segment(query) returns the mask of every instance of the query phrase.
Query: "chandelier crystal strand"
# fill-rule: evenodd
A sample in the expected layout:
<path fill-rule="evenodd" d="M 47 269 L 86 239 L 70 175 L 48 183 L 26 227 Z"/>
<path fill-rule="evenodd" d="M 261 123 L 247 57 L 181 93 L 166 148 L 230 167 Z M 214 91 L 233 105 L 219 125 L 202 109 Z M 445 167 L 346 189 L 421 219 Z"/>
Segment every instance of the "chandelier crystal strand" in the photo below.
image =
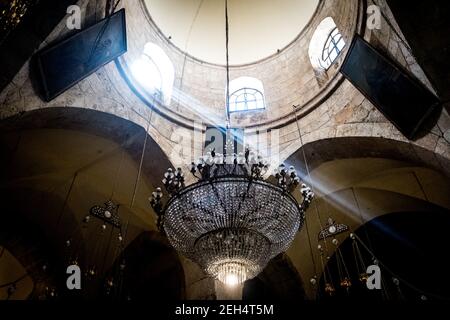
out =
<path fill-rule="evenodd" d="M 285 251 L 303 225 L 305 212 L 314 196 L 310 188 L 301 182 L 294 168 L 281 165 L 275 172 L 276 184 L 265 182 L 263 178 L 269 167 L 268 163 L 261 157 L 247 148 L 244 153 L 228 155 L 218 154 L 213 150 L 191 165 L 191 172 L 199 181 L 186 187 L 182 169 L 170 169 L 166 172 L 162 181 L 169 196 L 167 203 L 163 204 L 164 193 L 159 187 L 151 196 L 150 203 L 159 218 L 159 228 L 164 232 L 175 249 L 201 266 L 206 273 L 229 285 L 236 285 L 259 274 L 273 257 Z M 299 188 L 303 198 L 300 205 L 291 193 Z"/>

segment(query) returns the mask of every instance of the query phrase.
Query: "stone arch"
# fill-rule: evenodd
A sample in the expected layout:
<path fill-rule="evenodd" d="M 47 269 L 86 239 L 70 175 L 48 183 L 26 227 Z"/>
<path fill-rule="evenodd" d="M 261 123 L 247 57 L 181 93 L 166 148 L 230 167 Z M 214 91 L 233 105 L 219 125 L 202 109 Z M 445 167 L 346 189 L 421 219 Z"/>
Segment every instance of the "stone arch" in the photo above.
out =
<path fill-rule="evenodd" d="M 311 242 L 311 249 L 308 244 L 307 230 L 302 230 L 297 236 L 287 253 L 304 279 L 309 279 L 314 275 L 313 260 L 321 275 L 320 259 L 318 234 L 329 216 L 340 223 L 348 224 L 353 231 L 368 222 L 391 212 L 438 211 L 447 213 L 450 209 L 448 197 L 450 190 L 450 176 L 448 170 L 449 160 L 429 150 L 408 143 L 387 139 L 368 137 L 350 137 L 346 138 L 325 139 L 309 143 L 288 158 L 287 164 L 297 166 L 308 181 L 303 158 L 303 150 L 305 152 L 312 178 L 309 182 L 314 186 L 316 197 L 313 205 L 307 214 L 308 225 Z M 305 289 L 309 298 L 315 297 L 316 287 L 306 281 Z M 345 238 L 344 234 L 337 238 L 342 242 Z M 330 255 L 334 254 L 333 246 L 329 250 Z"/>
<path fill-rule="evenodd" d="M 38 225 L 17 208 L 10 206 L 6 203 L 6 199 L 2 199 L 2 210 L 3 214 L 1 215 L 2 223 L 0 227 L 0 246 L 9 251 L 12 256 L 20 263 L 26 272 L 25 276 L 30 278 L 32 282 L 32 290 L 27 299 L 37 300 L 48 298 L 47 294 L 54 288 L 58 292 L 64 282 L 64 261 L 62 260 L 61 251 L 56 248 L 51 238 L 47 237 L 46 232 L 42 227 Z M 17 288 L 22 285 L 19 281 Z"/>
<path fill-rule="evenodd" d="M 108 139 L 113 141 L 119 145 L 123 146 L 126 150 L 137 163 L 140 159 L 146 134 L 145 130 L 131 121 L 109 113 L 85 108 L 67 107 L 48 107 L 50 108 L 39 109 L 21 113 L 7 118 L 0 121 L 0 134 L 5 135 L 15 132 L 28 130 L 51 129 L 58 129 L 78 131 Z M 171 166 L 169 159 L 159 145 L 152 137 L 148 137 L 144 157 L 151 157 L 158 160 L 144 162 L 143 171 L 153 175 L 162 176 L 166 169 Z"/>
<path fill-rule="evenodd" d="M 10 217 L 16 219 L 14 225 L 33 226 L 27 229 L 40 230 L 48 239 L 44 248 L 51 248 L 54 259 L 54 274 L 59 287 L 65 288 L 65 266 L 69 261 L 66 245 L 67 240 L 76 248 L 77 262 L 83 267 L 93 241 L 83 228 L 83 220 L 93 206 L 102 205 L 111 197 L 115 203 L 120 205 L 119 214 L 124 225 L 128 224 L 126 242 L 132 241 L 142 230 L 155 229 L 155 216 L 147 200 L 153 188 L 160 183 L 160 178 L 171 163 L 158 145 L 141 127 L 119 117 L 93 110 L 58 107 L 32 111 L 0 121 L 0 146 L 2 150 L 0 180 L 1 197 L 5 221 Z M 24 246 L 38 244 L 43 241 L 24 241 Z M 37 271 L 32 269 L 29 274 L 34 275 Z M 28 262 L 24 261 L 23 266 L 28 267 Z M 138 170 L 142 159 L 142 170 Z M 35 269 L 43 266 L 36 264 Z M 101 263 L 108 264 L 108 259 Z M 5 222 L 2 226 L 8 227 Z"/>
<path fill-rule="evenodd" d="M 118 266 L 125 258 L 126 266 L 123 277 L 123 287 L 128 289 L 127 293 L 122 291 L 123 299 L 129 299 L 141 301 L 150 300 L 178 301 L 186 298 L 185 278 L 183 266 L 176 251 L 170 245 L 166 237 L 161 236 L 158 232 L 148 231 L 140 234 L 127 246 L 112 266 L 109 272 L 113 272 L 114 269 L 118 270 Z"/>
<path fill-rule="evenodd" d="M 48 233 L 55 235 L 57 244 L 63 247 L 70 232 L 61 232 L 81 224 L 84 217 L 93 205 L 101 205 L 110 197 L 115 174 L 121 165 L 123 173 L 114 198 L 121 204 L 120 211 L 125 222 L 129 220 L 128 234 L 125 243 L 131 242 L 142 233 L 151 230 L 156 231 L 156 217 L 147 200 L 154 188 L 161 185 L 161 178 L 166 170 L 172 165 L 162 148 L 141 126 L 117 116 L 104 112 L 82 108 L 68 107 L 50 107 L 22 113 L 0 121 L 0 146 L 2 150 L 0 176 L 3 202 L 17 209 L 14 205 L 20 203 L 21 210 L 26 215 L 43 206 L 44 213 L 32 215 L 36 221 L 54 221 L 60 214 L 67 196 L 68 201 L 61 217 L 61 225 L 65 226 L 56 238 L 54 224 L 49 224 Z M 186 280 L 186 299 L 209 299 L 215 297 L 214 281 L 206 277 L 199 267 L 185 259 L 181 260 Z M 146 144 L 140 181 L 138 185 L 135 205 L 131 208 L 130 203 L 145 140 Z M 82 171 L 74 180 L 74 172 L 85 166 L 95 168 Z M 70 192 L 71 182 L 75 183 Z M 76 158 L 73 164 L 71 158 Z"/>
<path fill-rule="evenodd" d="M 295 268 L 290 259 L 286 254 L 281 254 L 271 260 L 267 267 L 255 278 L 245 282 L 243 288 L 243 300 L 258 300 L 293 301 L 300 302 L 306 299 L 303 280 L 298 272 Z"/>
<path fill-rule="evenodd" d="M 442 252 L 446 252 L 446 233 L 450 225 L 450 211 L 437 207 L 424 208 L 411 208 L 411 210 L 390 212 L 367 222 L 353 231 L 372 252 L 379 261 L 381 267 L 382 289 L 373 291 L 369 290 L 358 280 L 358 269 L 354 263 L 353 240 L 348 238 L 339 245 L 342 256 L 346 262 L 351 277 L 352 285 L 348 294 L 343 293 L 339 286 L 339 275 L 331 274 L 331 280 L 338 291 L 338 296 L 332 298 L 324 292 L 324 276 L 320 277 L 317 299 L 321 300 L 382 301 L 387 299 L 393 301 L 420 301 L 423 295 L 428 299 L 434 301 L 448 301 L 448 279 L 444 277 L 437 281 L 430 281 L 430 275 L 436 272 L 435 265 L 440 263 Z M 373 264 L 373 255 L 361 245 L 359 245 L 362 259 L 367 266 Z M 337 270 L 337 253 L 331 256 L 327 264 L 329 270 Z M 396 286 L 394 278 L 399 281 L 399 287 Z"/>
<path fill-rule="evenodd" d="M 387 158 L 406 162 L 434 169 L 447 175 L 450 176 L 450 160 L 446 153 L 440 154 L 429 149 L 418 145 L 401 140 L 366 136 L 350 136 L 348 137 L 326 138 L 307 143 L 293 153 L 286 159 L 286 163 L 291 164 L 300 169 L 305 174 L 306 170 L 303 158 L 303 151 L 305 153 L 308 164 L 311 170 L 319 166 L 325 162 L 340 159 L 363 158 L 373 157 L 374 158 Z"/>

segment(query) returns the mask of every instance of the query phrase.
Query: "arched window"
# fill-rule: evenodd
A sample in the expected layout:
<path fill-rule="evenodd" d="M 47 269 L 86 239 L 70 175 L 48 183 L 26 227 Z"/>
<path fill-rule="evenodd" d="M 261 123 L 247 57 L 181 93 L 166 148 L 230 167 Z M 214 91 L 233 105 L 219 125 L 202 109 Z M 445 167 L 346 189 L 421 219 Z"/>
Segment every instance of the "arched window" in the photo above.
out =
<path fill-rule="evenodd" d="M 322 62 L 326 65 L 322 65 L 323 68 L 326 68 L 327 64 L 329 66 L 334 62 L 341 52 L 345 46 L 345 42 L 337 27 L 330 32 L 330 33 L 323 49 L 321 62 Z"/>
<path fill-rule="evenodd" d="M 166 104 L 170 104 L 174 80 L 174 68 L 172 62 L 163 50 L 155 44 L 151 43 L 147 43 L 140 58 L 134 62 L 131 68 L 132 73 L 136 80 L 140 83 L 142 87 L 148 91 L 162 102 Z"/>
<path fill-rule="evenodd" d="M 314 68 L 326 70 L 333 64 L 340 54 L 345 46 L 345 41 L 334 21 L 331 17 L 326 17 L 319 25 L 316 29 L 312 37 L 309 48 L 309 54 L 310 60 Z"/>
<path fill-rule="evenodd" d="M 261 81 L 255 78 L 247 77 L 240 77 L 230 82 L 230 93 L 229 108 L 229 112 L 236 112 L 245 111 L 260 110 L 265 109 L 264 92 L 263 85 Z"/>

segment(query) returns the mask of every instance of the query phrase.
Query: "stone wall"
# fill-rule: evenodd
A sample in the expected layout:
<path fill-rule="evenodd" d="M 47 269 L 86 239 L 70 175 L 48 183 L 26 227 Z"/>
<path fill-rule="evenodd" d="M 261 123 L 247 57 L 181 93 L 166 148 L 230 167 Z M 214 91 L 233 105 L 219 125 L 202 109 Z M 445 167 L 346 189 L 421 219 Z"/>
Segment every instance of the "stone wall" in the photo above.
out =
<path fill-rule="evenodd" d="M 224 96 L 225 92 L 225 67 L 203 63 L 185 55 L 169 43 L 152 23 L 140 1 L 124 1 L 127 12 L 129 52 L 121 58 L 103 67 L 49 103 L 44 102 L 34 91 L 27 63 L 8 86 L 0 95 L 0 120 L 34 110 L 56 107 L 73 107 L 97 110 L 129 120 L 144 128 L 168 156 L 174 166 L 187 167 L 193 158 L 202 153 L 203 133 L 207 123 L 225 124 Z M 450 159 L 450 119 L 446 111 L 442 111 L 437 122 L 416 141 L 409 141 L 354 87 L 337 72 L 346 52 L 329 71 L 328 82 L 319 84 L 308 58 L 308 43 L 316 26 L 327 16 L 333 17 L 348 45 L 354 32 L 361 32 L 367 40 L 386 51 L 426 85 L 431 88 L 429 82 L 409 51 L 399 39 L 397 33 L 402 36 L 387 7 L 382 8 L 397 31 L 395 33 L 383 19 L 380 30 L 368 31 L 363 21 L 364 1 L 325 0 L 321 2 L 315 17 L 294 43 L 278 54 L 255 64 L 231 67 L 231 79 L 245 75 L 261 79 L 265 85 L 267 110 L 239 115 L 233 115 L 231 125 L 244 127 L 247 141 L 252 141 L 269 130 L 272 138 L 269 142 L 262 141 L 258 147 L 268 147 L 268 154 L 282 162 L 305 144 L 320 140 L 338 137 L 379 137 L 411 143 Z M 146 42 L 155 42 L 168 54 L 175 67 L 175 92 L 184 92 L 183 99 L 173 98 L 170 106 L 153 103 L 149 95 L 133 81 L 129 71 L 129 64 L 140 56 Z M 64 19 L 41 47 L 63 38 L 70 33 L 66 28 Z M 100 17 L 99 8 L 86 10 L 89 0 L 79 1 L 90 22 Z M 212 283 L 203 281 L 199 273 L 197 279 L 189 279 L 187 287 L 205 286 L 209 292 L 213 292 Z M 294 114 L 292 106 L 299 105 Z M 187 108 L 186 97 L 190 99 Z"/>
<path fill-rule="evenodd" d="M 450 128 L 450 118 L 445 109 L 441 111 L 436 122 L 431 125 L 431 129 L 425 129 L 416 141 L 409 141 L 349 82 L 345 79 L 334 93 L 322 104 L 309 114 L 300 107 L 298 111 L 298 127 L 295 121 L 279 129 L 280 145 L 276 147 L 280 149 L 280 159 L 285 159 L 299 148 L 299 139 L 305 144 L 319 140 L 337 137 L 379 137 L 406 142 L 419 146 L 450 159 L 450 150 L 448 136 Z M 402 34 L 386 5 L 382 9 L 390 20 L 391 24 L 397 29 L 395 33 L 386 21 L 382 19 L 381 30 L 365 30 L 364 38 L 385 51 L 394 59 L 431 90 L 433 89 L 422 70 L 398 36 Z M 301 140 L 299 130 L 302 136 Z"/>
<path fill-rule="evenodd" d="M 201 137 L 207 123 L 224 124 L 225 118 L 224 96 L 225 86 L 224 67 L 204 63 L 187 56 L 168 42 L 151 22 L 141 2 L 126 2 L 128 21 L 129 52 L 116 63 L 110 63 L 49 103 L 44 102 L 36 95 L 29 77 L 29 64 L 25 65 L 8 87 L 0 95 L 0 118 L 6 118 L 22 112 L 49 107 L 75 107 L 88 108 L 114 114 L 134 122 L 148 130 L 176 166 L 186 166 L 202 152 L 202 138 L 193 141 L 194 135 Z M 246 128 L 246 136 L 249 142 L 256 138 L 256 134 L 271 130 L 280 143 L 269 143 L 269 154 L 281 161 L 285 159 L 302 145 L 292 106 L 298 104 L 297 113 L 304 143 L 326 138 L 356 136 L 371 136 L 382 137 L 403 141 L 407 141 L 388 120 L 348 82 L 337 72 L 346 52 L 329 71 L 329 83 L 321 86 L 316 79 L 308 57 L 308 41 L 318 23 L 328 16 L 333 17 L 348 44 L 351 40 L 353 32 L 360 30 L 365 32 L 365 38 L 379 47 L 383 47 L 427 86 L 431 86 L 413 57 L 400 41 L 388 24 L 383 21 L 381 30 L 365 30 L 363 22 L 364 2 L 355 0 L 349 1 L 328 0 L 322 2 L 310 24 L 294 43 L 278 54 L 252 65 L 233 67 L 231 71 L 232 78 L 245 75 L 258 77 L 265 83 L 267 111 L 233 115 L 232 124 Z M 161 46 L 173 62 L 176 69 L 175 92 L 182 90 L 190 100 L 189 105 L 197 108 L 195 113 L 174 98 L 171 106 L 156 105 L 154 113 L 149 106 L 152 101 L 133 81 L 128 71 L 128 63 L 139 57 L 146 42 L 154 42 Z M 450 128 L 450 121 L 447 113 L 443 111 L 438 122 L 432 130 L 413 143 L 449 158 L 448 141 L 443 137 Z M 63 20 L 42 46 L 64 37 L 69 33 Z M 90 22 L 101 17 L 97 8 L 88 8 L 86 18 Z M 385 7 L 385 12 L 396 27 L 389 10 Z M 80 5 L 85 9 L 88 1 L 80 1 Z"/>
<path fill-rule="evenodd" d="M 336 22 L 347 43 L 351 42 L 352 36 L 358 28 L 360 2 L 356 0 L 346 1 L 329 0 L 321 2 L 309 24 L 293 42 L 277 54 L 252 64 L 230 67 L 230 80 L 244 76 L 256 77 L 263 82 L 265 93 L 266 110 L 233 114 L 231 118 L 231 125 L 235 127 L 245 127 L 259 125 L 273 126 L 282 123 L 284 118 L 293 113 L 292 105 L 316 105 L 323 92 L 323 86 L 319 85 L 309 59 L 308 51 L 310 40 L 317 26 L 324 18 L 331 16 Z M 130 34 L 130 46 L 134 51 L 121 59 L 121 63 L 131 81 L 145 97 L 146 93 L 133 81 L 132 76 L 128 71 L 131 64 L 140 54 L 146 42 L 153 42 L 160 46 L 168 55 L 175 67 L 175 92 L 181 91 L 199 103 L 199 109 L 195 110 L 178 99 L 175 93 L 170 106 L 160 106 L 161 110 L 169 117 L 177 119 L 200 121 L 209 124 L 224 125 L 226 121 L 225 99 L 226 79 L 226 70 L 224 66 L 214 65 L 194 59 L 172 45 L 169 40 L 162 36 L 147 10 L 143 4 L 139 7 L 127 4 L 127 10 L 131 11 L 134 18 L 129 24 Z M 338 75 L 338 64 L 335 64 L 328 72 L 329 81 L 324 86 L 335 86 Z M 338 61 L 343 61 L 343 54 Z M 185 124 L 192 126 L 189 121 Z"/>

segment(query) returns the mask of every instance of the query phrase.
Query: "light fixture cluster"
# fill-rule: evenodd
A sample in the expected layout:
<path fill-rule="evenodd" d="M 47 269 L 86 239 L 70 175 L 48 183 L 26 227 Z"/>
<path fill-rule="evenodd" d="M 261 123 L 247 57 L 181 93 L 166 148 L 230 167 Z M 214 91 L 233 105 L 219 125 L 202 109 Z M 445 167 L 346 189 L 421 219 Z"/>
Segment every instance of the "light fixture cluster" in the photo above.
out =
<path fill-rule="evenodd" d="M 217 153 L 213 150 L 191 165 L 190 173 L 199 180 L 195 183 L 186 187 L 184 176 L 181 169 L 170 169 L 166 172 L 162 181 L 168 194 L 167 200 L 163 204 L 164 195 L 161 188 L 157 188 L 150 198 L 150 204 L 158 216 L 158 227 L 164 232 L 175 249 L 200 265 L 206 273 L 229 285 L 239 284 L 258 275 L 271 259 L 287 249 L 304 222 L 305 212 L 312 200 L 314 195 L 310 188 L 303 184 L 292 166 L 288 169 L 283 165 L 277 169 L 275 174 L 276 184 L 263 180 L 269 169 L 269 164 L 258 154 L 246 147 L 245 152 L 230 155 Z M 300 205 L 291 193 L 298 189 L 302 195 L 302 200 Z"/>
<path fill-rule="evenodd" d="M 231 174 L 245 175 L 253 179 L 261 179 L 267 172 L 269 168 L 268 162 L 264 160 L 262 156 L 252 151 L 247 146 L 245 152 L 233 153 L 230 155 L 217 153 L 213 150 L 204 156 L 199 158 L 197 162 L 191 164 L 191 172 L 195 177 L 201 181 L 224 175 Z"/>

